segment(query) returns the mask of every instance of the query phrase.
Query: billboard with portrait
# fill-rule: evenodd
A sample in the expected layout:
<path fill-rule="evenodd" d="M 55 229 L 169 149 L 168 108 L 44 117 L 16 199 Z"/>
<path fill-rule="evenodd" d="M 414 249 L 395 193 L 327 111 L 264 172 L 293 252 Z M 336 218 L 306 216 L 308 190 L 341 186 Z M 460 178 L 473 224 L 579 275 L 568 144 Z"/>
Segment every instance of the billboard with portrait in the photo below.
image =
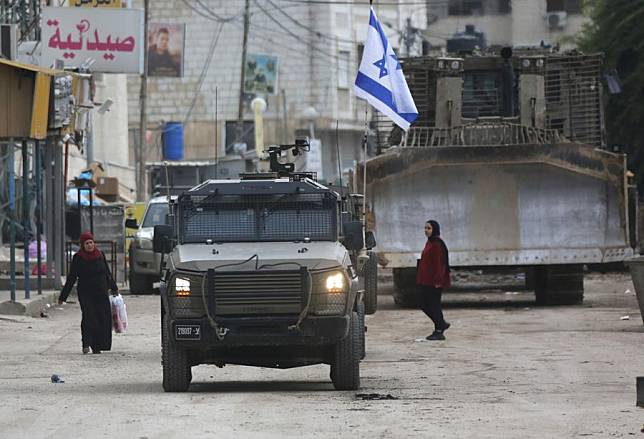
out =
<path fill-rule="evenodd" d="M 247 54 L 244 76 L 244 93 L 249 95 L 260 96 L 272 95 L 278 93 L 278 57 L 273 55 L 251 54 Z"/>
<path fill-rule="evenodd" d="M 148 29 L 147 75 L 157 77 L 183 77 L 183 63 L 185 44 L 185 24 L 167 23 L 149 23 Z"/>

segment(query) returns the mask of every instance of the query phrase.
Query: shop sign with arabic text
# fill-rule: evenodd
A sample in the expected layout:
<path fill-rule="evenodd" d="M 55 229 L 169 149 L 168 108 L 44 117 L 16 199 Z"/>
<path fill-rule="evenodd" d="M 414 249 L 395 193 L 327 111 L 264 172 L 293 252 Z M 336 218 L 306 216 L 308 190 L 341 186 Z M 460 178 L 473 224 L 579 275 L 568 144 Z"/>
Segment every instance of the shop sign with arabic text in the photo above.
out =
<path fill-rule="evenodd" d="M 121 0 L 69 0 L 68 2 L 70 7 L 108 7 L 121 8 L 122 4 Z"/>
<path fill-rule="evenodd" d="M 96 61 L 91 67 L 91 71 L 110 73 L 142 73 L 144 41 L 143 34 L 143 11 L 138 9 L 92 8 L 45 7 L 42 13 L 42 48 L 41 66 L 52 67 L 57 59 L 63 60 L 66 67 L 77 67 L 90 58 Z"/>

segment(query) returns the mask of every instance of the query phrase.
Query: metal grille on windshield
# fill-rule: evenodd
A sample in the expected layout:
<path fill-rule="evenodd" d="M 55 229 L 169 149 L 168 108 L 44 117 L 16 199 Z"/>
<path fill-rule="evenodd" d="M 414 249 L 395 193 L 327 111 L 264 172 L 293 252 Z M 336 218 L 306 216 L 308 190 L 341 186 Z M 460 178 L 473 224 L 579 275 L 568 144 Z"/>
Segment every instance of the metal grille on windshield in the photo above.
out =
<path fill-rule="evenodd" d="M 337 237 L 337 202 L 334 196 L 329 193 L 319 193 L 309 194 L 290 193 L 286 194 L 254 195 L 223 195 L 210 197 L 204 196 L 194 196 L 181 201 L 181 226 L 183 243 L 195 243 L 210 240 L 214 242 L 300 241 L 307 239 L 314 241 L 334 241 Z"/>

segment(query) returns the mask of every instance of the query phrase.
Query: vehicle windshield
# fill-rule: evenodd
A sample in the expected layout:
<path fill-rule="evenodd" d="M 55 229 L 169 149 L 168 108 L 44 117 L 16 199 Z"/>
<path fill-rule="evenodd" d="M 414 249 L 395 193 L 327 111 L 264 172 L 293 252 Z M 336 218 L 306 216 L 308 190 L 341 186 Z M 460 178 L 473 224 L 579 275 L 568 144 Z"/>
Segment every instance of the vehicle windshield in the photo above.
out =
<path fill-rule="evenodd" d="M 168 215 L 168 203 L 155 203 L 149 205 L 148 209 L 145 216 L 142 227 L 153 227 L 156 225 L 160 225 L 165 224 L 166 218 L 167 213 Z"/>
<path fill-rule="evenodd" d="M 306 239 L 313 241 L 335 241 L 337 237 L 337 201 L 331 193 L 295 193 L 259 195 L 223 195 L 212 198 L 195 196 L 183 199 L 180 204 L 181 236 L 182 243 L 191 243 L 204 242 L 209 239 L 215 242 L 254 242 L 277 241 L 302 241 Z"/>

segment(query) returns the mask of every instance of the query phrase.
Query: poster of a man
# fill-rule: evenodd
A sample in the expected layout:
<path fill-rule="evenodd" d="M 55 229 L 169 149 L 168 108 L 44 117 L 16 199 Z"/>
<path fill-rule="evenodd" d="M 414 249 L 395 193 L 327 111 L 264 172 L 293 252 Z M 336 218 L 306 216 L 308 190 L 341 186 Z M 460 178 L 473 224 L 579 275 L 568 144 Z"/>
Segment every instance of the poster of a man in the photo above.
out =
<path fill-rule="evenodd" d="M 183 74 L 183 59 L 185 35 L 185 24 L 174 24 L 152 23 L 149 24 L 148 39 L 148 50 L 147 71 L 148 76 L 169 77 L 181 77 Z"/>
<path fill-rule="evenodd" d="M 244 93 L 255 96 L 265 96 L 277 93 L 278 81 L 278 60 L 277 56 L 257 54 L 247 54 L 245 70 Z"/>

